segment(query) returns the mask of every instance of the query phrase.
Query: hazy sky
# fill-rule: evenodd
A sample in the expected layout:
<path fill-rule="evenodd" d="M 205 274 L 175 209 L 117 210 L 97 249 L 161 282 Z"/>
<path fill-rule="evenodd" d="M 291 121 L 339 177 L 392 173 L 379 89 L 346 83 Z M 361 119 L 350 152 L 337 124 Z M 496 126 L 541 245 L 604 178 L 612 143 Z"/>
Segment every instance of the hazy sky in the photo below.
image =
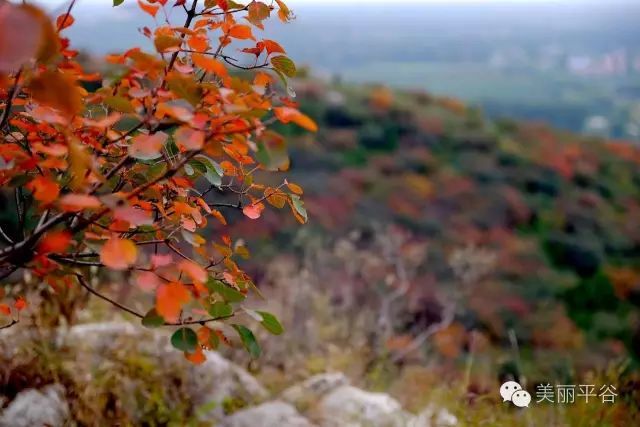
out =
<path fill-rule="evenodd" d="M 585 1 L 583 0 L 400 0 L 401 3 L 464 3 L 504 3 L 508 2 L 515 3 L 563 3 Z M 361 4 L 374 3 L 390 3 L 390 0 L 287 0 L 286 3 L 290 6 L 294 6 L 300 4 L 344 3 L 357 3 Z M 36 0 L 39 3 L 55 6 L 67 3 L 71 0 Z M 81 3 L 90 3 L 111 4 L 112 0 L 77 0 Z M 137 0 L 125 0 L 126 3 L 133 3 Z M 268 3 L 269 0 L 262 0 Z"/>

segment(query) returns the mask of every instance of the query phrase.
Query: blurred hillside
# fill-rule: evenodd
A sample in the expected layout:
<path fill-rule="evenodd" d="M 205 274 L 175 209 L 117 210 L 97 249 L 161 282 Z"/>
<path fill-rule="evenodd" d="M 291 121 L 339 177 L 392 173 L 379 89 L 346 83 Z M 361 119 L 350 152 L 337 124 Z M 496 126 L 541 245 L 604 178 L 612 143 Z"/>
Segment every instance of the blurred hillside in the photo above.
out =
<path fill-rule="evenodd" d="M 379 313 L 384 305 L 388 319 L 371 318 L 370 330 L 392 354 L 409 354 L 402 348 L 419 349 L 411 341 L 436 324 L 455 342 L 439 350 L 453 359 L 467 350 L 471 330 L 496 347 L 507 348 L 516 340 L 539 363 L 548 356 L 549 369 L 603 366 L 612 358 L 639 357 L 640 348 L 640 150 L 625 141 L 603 141 L 560 132 L 543 125 L 483 119 L 482 112 L 453 99 L 434 97 L 425 92 L 395 92 L 384 88 L 332 85 L 309 80 L 299 82 L 296 89 L 301 107 L 318 121 L 321 130 L 316 139 L 298 135 L 292 126 L 280 129 L 292 141 L 291 168 L 287 176 L 304 187 L 311 222 L 300 231 L 295 227 L 284 227 L 277 212 L 269 212 L 262 223 L 240 221 L 234 233 L 248 227 L 261 239 L 250 244 L 260 266 L 291 253 L 297 261 L 295 270 L 306 270 L 318 292 L 328 294 L 333 305 Z M 259 283 L 265 284 L 265 268 L 255 271 Z M 388 322 L 382 334 L 379 321 Z"/>

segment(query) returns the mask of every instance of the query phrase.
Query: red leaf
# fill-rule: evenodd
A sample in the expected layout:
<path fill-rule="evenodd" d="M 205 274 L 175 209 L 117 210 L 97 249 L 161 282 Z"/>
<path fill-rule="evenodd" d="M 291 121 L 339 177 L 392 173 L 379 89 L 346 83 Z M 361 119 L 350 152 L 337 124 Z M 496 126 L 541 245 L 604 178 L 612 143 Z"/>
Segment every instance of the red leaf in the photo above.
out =
<path fill-rule="evenodd" d="M 40 242 L 37 249 L 38 253 L 44 254 L 49 253 L 61 253 L 65 251 L 68 247 L 71 241 L 72 236 L 69 232 L 65 231 L 53 231 L 45 234 L 45 235 Z"/>
<path fill-rule="evenodd" d="M 58 17 L 56 21 L 56 26 L 58 30 L 59 31 L 63 31 L 62 30 L 71 26 L 75 21 L 75 20 L 71 14 L 66 13 L 59 16 Z"/>
<path fill-rule="evenodd" d="M 15 309 L 19 311 L 21 311 L 27 307 L 27 303 L 24 297 L 18 297 L 15 302 L 14 305 Z"/>
<path fill-rule="evenodd" d="M 264 208 L 264 204 L 258 203 L 260 204 L 254 204 L 248 205 L 243 208 L 243 211 L 244 215 L 251 219 L 258 219 L 261 215 L 262 212 Z"/>
<path fill-rule="evenodd" d="M 5 314 L 3 315 L 8 316 L 11 314 L 11 310 L 9 306 L 6 304 L 0 304 L 0 313 Z"/>
<path fill-rule="evenodd" d="M 42 176 L 38 176 L 35 178 L 26 185 L 27 188 L 32 191 L 35 199 L 45 204 L 49 204 L 56 200 L 59 196 L 60 188 L 58 184 L 54 181 L 48 178 Z"/>

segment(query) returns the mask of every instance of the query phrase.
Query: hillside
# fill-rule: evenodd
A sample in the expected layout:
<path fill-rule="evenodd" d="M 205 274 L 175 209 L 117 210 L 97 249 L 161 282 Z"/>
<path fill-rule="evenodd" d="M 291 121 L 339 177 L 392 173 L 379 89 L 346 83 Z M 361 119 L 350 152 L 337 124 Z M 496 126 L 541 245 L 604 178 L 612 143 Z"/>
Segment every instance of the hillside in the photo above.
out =
<path fill-rule="evenodd" d="M 480 112 L 452 99 L 436 98 L 426 93 L 392 92 L 384 88 L 343 86 L 306 81 L 296 87 L 301 107 L 319 122 L 321 130 L 317 138 L 298 137 L 294 128 L 282 128 L 292 146 L 290 178 L 303 186 L 311 221 L 301 235 L 280 228 L 280 220 L 275 215 L 261 225 L 243 222 L 236 227 L 260 227 L 265 240 L 250 246 L 267 258 L 277 251 L 304 253 L 316 237 L 321 247 L 330 248 L 347 235 L 361 252 L 379 253 L 379 235 L 390 223 L 403 240 L 396 250 L 412 262 L 408 290 L 395 302 L 400 320 L 393 325 L 393 334 L 411 338 L 442 318 L 443 299 L 456 300 L 456 319 L 448 329 L 478 332 L 497 347 L 509 347 L 511 333 L 523 348 L 553 354 L 573 354 L 573 362 L 600 367 L 611 357 L 640 356 L 640 151 L 624 141 L 602 141 L 559 132 L 541 124 L 485 120 Z M 391 266 L 362 267 L 363 271 L 354 274 L 355 260 L 312 272 L 338 302 L 350 291 L 367 302 L 393 292 L 397 285 L 384 282 Z"/>

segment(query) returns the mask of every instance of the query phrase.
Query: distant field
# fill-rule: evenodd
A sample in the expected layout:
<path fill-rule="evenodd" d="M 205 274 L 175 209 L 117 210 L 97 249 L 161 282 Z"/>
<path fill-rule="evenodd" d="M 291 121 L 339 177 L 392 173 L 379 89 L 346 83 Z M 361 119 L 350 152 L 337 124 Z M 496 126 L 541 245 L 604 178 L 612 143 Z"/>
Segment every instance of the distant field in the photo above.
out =
<path fill-rule="evenodd" d="M 599 115 L 608 118 L 612 125 L 612 136 L 622 136 L 632 108 L 640 102 L 620 95 L 622 87 L 640 87 L 640 77 L 630 78 L 607 77 L 597 78 L 585 78 L 557 72 L 546 73 L 522 70 L 514 71 L 499 70 L 482 64 L 407 62 L 376 62 L 365 65 L 347 68 L 340 74 L 346 81 L 364 83 L 384 82 L 396 87 L 426 90 L 435 94 L 457 97 L 482 106 L 490 115 L 548 121 L 556 126 L 580 132 L 587 116 Z"/>

